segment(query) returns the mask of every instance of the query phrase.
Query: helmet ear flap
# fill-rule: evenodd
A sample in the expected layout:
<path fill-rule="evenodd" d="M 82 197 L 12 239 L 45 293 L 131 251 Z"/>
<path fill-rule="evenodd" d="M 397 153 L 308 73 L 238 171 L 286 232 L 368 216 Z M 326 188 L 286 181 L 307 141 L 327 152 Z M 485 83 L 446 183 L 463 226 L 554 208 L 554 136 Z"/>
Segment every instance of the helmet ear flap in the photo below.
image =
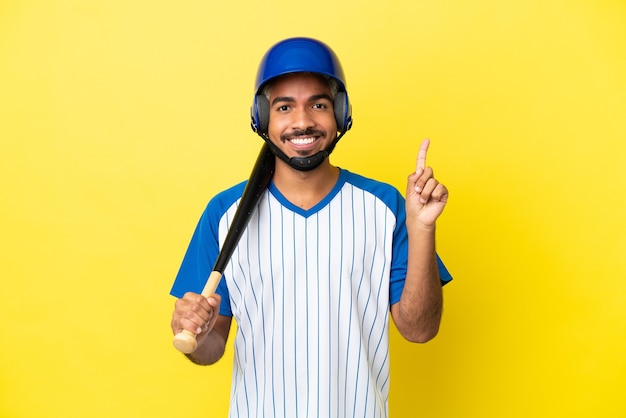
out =
<path fill-rule="evenodd" d="M 338 131 L 344 133 L 351 128 L 352 123 L 347 94 L 344 90 L 336 93 L 334 100 L 334 112 Z"/>
<path fill-rule="evenodd" d="M 253 114 L 252 127 L 254 131 L 262 135 L 266 135 L 268 131 L 269 121 L 269 102 L 266 96 L 262 94 L 257 94 L 255 97 Z"/>

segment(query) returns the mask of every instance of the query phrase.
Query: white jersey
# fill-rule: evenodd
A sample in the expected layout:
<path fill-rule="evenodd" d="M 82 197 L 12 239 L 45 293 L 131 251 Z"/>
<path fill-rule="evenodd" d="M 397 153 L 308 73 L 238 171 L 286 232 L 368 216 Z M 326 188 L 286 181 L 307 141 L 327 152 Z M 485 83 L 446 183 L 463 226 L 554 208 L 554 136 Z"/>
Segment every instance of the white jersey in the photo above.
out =
<path fill-rule="evenodd" d="M 406 272 L 407 244 L 403 198 L 393 187 L 341 170 L 338 183 L 328 196 L 312 209 L 305 211 L 288 202 L 272 184 L 262 197 L 241 240 L 224 272 L 218 291 L 222 296 L 221 314 L 233 316 L 237 322 L 230 413 L 230 417 L 386 417 L 388 409 L 389 377 L 389 350 L 388 341 L 390 305 L 399 300 Z M 218 246 L 208 243 L 212 236 L 222 242 L 235 212 L 242 190 L 240 185 L 219 195 L 206 209 L 171 293 L 179 296 L 190 290 L 200 291 L 212 266 L 205 261 L 197 274 L 199 254 L 215 259 Z"/>

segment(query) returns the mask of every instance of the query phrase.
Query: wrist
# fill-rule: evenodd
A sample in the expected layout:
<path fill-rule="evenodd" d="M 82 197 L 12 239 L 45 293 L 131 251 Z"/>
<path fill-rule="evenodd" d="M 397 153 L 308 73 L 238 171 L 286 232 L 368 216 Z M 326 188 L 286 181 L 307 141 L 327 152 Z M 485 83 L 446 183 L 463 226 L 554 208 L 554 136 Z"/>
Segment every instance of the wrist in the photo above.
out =
<path fill-rule="evenodd" d="M 436 228 L 436 224 L 429 225 L 418 221 L 411 222 L 406 223 L 408 233 L 411 234 L 415 233 L 416 234 L 435 234 Z"/>

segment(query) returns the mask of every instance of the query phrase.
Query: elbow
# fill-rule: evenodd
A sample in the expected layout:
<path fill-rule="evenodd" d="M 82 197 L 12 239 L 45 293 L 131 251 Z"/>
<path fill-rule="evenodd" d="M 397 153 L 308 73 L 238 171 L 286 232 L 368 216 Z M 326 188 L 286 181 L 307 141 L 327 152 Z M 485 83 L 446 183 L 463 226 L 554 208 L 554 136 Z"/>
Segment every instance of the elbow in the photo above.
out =
<path fill-rule="evenodd" d="M 192 354 L 185 354 L 188 360 L 189 360 L 196 365 L 203 366 L 209 366 L 215 364 L 220 359 L 218 358 L 205 358 L 197 357 Z"/>
<path fill-rule="evenodd" d="M 410 342 L 423 344 L 435 338 L 438 334 L 441 322 L 441 309 L 434 309 L 430 311 L 419 314 L 406 314 L 399 304 L 392 306 L 392 315 L 395 324 L 398 330 L 403 337 Z"/>
<path fill-rule="evenodd" d="M 415 343 L 422 344 L 426 343 L 430 341 L 436 337 L 439 331 L 439 326 L 438 324 L 435 326 L 433 326 L 422 329 L 415 329 L 411 331 L 402 333 L 403 337 L 410 342 Z"/>

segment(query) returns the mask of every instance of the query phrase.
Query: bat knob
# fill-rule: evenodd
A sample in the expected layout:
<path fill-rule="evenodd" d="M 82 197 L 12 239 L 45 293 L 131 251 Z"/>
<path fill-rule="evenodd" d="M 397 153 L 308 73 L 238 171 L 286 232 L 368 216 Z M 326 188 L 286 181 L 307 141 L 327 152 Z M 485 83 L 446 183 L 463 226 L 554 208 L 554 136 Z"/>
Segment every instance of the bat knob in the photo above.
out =
<path fill-rule="evenodd" d="M 186 330 L 183 330 L 174 336 L 173 343 L 175 348 L 182 353 L 187 354 L 194 352 L 197 347 L 197 342 L 194 334 Z"/>

